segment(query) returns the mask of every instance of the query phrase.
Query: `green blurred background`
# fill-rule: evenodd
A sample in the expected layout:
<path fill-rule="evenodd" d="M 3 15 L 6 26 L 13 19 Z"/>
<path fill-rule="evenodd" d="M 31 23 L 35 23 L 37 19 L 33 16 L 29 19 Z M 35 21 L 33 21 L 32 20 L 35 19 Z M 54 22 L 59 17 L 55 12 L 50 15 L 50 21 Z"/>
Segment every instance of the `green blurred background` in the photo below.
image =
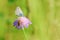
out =
<path fill-rule="evenodd" d="M 60 40 L 60 0 L 0 0 L 0 40 Z M 32 22 L 32 26 L 31 24 L 27 29 L 25 27 L 25 31 L 24 29 L 26 35 L 26 39 L 23 31 L 24 30 L 19 30 L 14 27 L 13 24 L 14 20 L 18 17 L 15 15 L 15 10 L 18 5 L 22 10 L 23 11 L 25 16 L 29 18 Z"/>

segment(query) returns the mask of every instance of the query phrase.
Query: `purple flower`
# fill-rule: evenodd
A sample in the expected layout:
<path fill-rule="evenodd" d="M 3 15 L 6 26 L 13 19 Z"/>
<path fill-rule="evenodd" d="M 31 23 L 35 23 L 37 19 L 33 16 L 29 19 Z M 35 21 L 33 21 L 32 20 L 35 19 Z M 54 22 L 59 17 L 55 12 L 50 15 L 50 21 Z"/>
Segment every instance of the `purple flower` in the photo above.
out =
<path fill-rule="evenodd" d="M 26 28 L 30 25 L 28 24 L 32 24 L 30 20 L 25 17 L 18 17 L 16 21 L 15 19 L 14 26 L 19 29 L 22 28 L 26 27 Z"/>

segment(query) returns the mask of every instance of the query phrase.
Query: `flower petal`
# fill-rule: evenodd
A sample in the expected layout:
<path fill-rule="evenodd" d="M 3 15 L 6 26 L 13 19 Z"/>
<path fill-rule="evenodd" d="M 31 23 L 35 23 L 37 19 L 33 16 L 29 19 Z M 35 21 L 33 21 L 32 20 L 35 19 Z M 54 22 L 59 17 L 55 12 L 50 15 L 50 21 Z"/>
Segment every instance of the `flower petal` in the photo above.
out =
<path fill-rule="evenodd" d="M 16 26 L 18 24 L 18 20 L 14 21 L 13 25 Z"/>
<path fill-rule="evenodd" d="M 20 26 L 16 26 L 17 29 L 21 29 L 21 27 Z"/>
<path fill-rule="evenodd" d="M 29 24 L 26 24 L 25 27 L 28 28 Z"/>

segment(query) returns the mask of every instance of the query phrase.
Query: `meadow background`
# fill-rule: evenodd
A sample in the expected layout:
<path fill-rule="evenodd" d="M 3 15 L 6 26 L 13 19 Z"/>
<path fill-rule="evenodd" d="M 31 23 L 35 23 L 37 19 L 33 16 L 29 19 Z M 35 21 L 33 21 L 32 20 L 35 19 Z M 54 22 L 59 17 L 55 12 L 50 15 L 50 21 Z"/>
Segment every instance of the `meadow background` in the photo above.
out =
<path fill-rule="evenodd" d="M 28 40 L 60 40 L 60 0 L 0 0 L 0 40 L 26 40 L 25 37 L 23 30 L 19 30 L 14 27 L 13 24 L 14 20 L 18 17 L 15 15 L 15 10 L 18 5 L 22 10 L 23 11 L 25 16 L 29 18 L 32 22 L 32 26 L 31 24 L 28 28 L 25 28 L 25 32 L 27 39 Z"/>

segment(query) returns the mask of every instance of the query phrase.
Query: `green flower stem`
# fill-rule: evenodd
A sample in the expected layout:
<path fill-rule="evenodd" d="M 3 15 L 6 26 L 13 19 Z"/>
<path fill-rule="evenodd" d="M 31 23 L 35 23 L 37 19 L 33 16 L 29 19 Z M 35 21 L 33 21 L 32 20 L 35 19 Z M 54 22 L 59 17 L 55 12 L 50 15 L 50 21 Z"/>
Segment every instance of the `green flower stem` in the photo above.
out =
<path fill-rule="evenodd" d="M 24 28 L 21 29 L 23 30 L 25 37 L 25 39 L 28 40 L 27 36 L 25 32 Z"/>

